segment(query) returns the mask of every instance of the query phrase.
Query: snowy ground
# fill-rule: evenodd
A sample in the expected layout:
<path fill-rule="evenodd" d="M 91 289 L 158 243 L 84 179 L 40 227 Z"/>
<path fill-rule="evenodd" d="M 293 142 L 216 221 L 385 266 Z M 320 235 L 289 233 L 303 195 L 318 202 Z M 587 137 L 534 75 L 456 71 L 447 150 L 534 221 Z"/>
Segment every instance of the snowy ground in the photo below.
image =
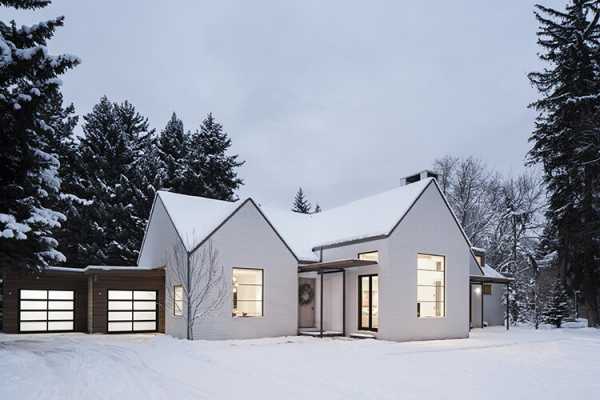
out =
<path fill-rule="evenodd" d="M 219 342 L 189 342 L 164 336 L 110 336 L 77 334 L 47 335 L 0 335 L 0 399 L 178 399 L 286 399 L 479 399 L 541 399 L 596 398 L 600 392 L 600 330 L 588 329 L 532 330 L 515 328 L 508 333 L 500 327 L 473 331 L 470 339 L 403 343 L 368 340 L 326 339 L 298 337 Z"/>

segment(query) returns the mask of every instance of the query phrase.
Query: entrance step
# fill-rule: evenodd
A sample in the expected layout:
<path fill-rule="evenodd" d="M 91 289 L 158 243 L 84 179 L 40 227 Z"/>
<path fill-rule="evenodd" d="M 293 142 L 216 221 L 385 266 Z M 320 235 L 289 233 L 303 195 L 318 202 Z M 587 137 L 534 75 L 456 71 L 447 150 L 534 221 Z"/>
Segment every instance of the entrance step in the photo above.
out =
<path fill-rule="evenodd" d="M 355 332 L 357 333 L 352 333 L 349 335 L 351 338 L 360 339 L 376 339 L 376 336 L 373 334 L 369 333 Z"/>
<path fill-rule="evenodd" d="M 299 332 L 300 337 L 301 336 L 305 336 L 320 337 L 322 333 L 318 330 L 304 330 Z M 338 331 L 323 331 L 322 337 L 330 337 L 343 336 L 343 333 Z"/>

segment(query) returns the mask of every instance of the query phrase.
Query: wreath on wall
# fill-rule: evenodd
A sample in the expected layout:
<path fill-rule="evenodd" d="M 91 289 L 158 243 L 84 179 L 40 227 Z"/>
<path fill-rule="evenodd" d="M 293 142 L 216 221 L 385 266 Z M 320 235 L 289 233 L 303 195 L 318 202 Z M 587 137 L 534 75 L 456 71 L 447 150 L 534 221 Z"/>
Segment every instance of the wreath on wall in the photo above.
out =
<path fill-rule="evenodd" d="M 314 299 L 314 291 L 312 285 L 305 283 L 306 284 L 301 284 L 299 290 L 299 301 L 300 305 L 306 305 L 312 303 Z"/>

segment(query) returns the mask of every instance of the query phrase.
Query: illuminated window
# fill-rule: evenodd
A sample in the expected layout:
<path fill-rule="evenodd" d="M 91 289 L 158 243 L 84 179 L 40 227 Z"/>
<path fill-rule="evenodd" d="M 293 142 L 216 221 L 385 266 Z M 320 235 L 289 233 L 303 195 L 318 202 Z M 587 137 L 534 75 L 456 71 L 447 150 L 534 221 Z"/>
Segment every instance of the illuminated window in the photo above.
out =
<path fill-rule="evenodd" d="M 480 265 L 478 266 L 483 266 L 483 257 L 479 255 L 475 255 L 475 258 L 477 262 Z"/>
<path fill-rule="evenodd" d="M 372 261 L 378 262 L 379 260 L 379 258 L 378 251 L 370 251 L 372 252 L 368 252 L 360 253 L 358 254 L 358 258 L 359 260 Z"/>
<path fill-rule="evenodd" d="M 263 269 L 233 268 L 232 287 L 233 308 L 232 315 L 235 317 L 259 317 L 263 316 Z"/>
<path fill-rule="evenodd" d="M 490 284 L 484 284 L 483 287 L 483 294 L 486 295 L 491 295 L 492 293 L 492 285 Z"/>
<path fill-rule="evenodd" d="M 432 255 L 418 254 L 417 257 L 417 317 L 422 318 L 437 318 L 445 316 L 445 257 Z"/>
<path fill-rule="evenodd" d="M 175 286 L 174 287 L 174 316 L 182 316 L 183 314 L 183 301 L 184 295 L 183 288 L 181 285 L 177 285 Z"/>

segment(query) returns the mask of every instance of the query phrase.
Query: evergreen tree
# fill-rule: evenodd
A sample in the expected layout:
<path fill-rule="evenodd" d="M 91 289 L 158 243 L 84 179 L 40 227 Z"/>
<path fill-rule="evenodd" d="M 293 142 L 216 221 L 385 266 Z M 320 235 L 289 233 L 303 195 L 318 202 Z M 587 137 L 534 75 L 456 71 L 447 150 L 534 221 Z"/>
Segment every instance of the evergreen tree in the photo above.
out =
<path fill-rule="evenodd" d="M 548 66 L 542 71 L 529 74 L 530 81 L 538 90 L 542 97 L 531 106 L 538 112 L 535 128 L 530 138 L 533 146 L 529 153 L 530 163 L 542 163 L 550 197 L 548 217 L 556 232 L 559 264 L 561 268 L 561 279 L 568 284 L 571 290 L 582 290 L 586 311 L 591 327 L 600 324 L 599 302 L 600 290 L 600 185 L 600 38 L 599 14 L 600 0 L 569 0 L 565 10 L 561 11 L 537 5 L 535 14 L 539 23 L 538 42 L 544 52 L 539 56 Z"/>
<path fill-rule="evenodd" d="M 56 28 L 63 25 L 63 16 L 34 25 L 17 27 L 14 21 L 7 23 L 0 21 L 0 166 L 0 248 L 0 265 L 35 270 L 64 261 L 65 257 L 57 248 L 58 244 L 54 234 L 66 217 L 56 207 L 61 196 L 60 161 L 55 146 L 66 139 L 60 135 L 70 135 L 70 124 L 68 116 L 73 109 L 63 109 L 59 88 L 61 82 L 58 77 L 79 63 L 79 58 L 69 55 L 49 55 L 46 47 Z M 0 0 L 0 5 L 23 9 L 37 9 L 47 6 L 50 1 Z"/>
<path fill-rule="evenodd" d="M 80 179 L 79 191 L 74 196 L 94 202 L 91 206 L 83 206 L 78 209 L 78 215 L 74 215 L 68 220 L 67 228 L 71 233 L 80 236 L 75 240 L 78 244 L 75 254 L 69 254 L 69 264 L 82 266 L 90 264 L 127 265 L 135 264 L 139 250 L 154 190 L 149 178 L 143 174 L 151 163 L 144 161 L 146 157 L 155 160 L 149 151 L 152 147 L 152 133 L 149 129 L 147 119 L 141 116 L 129 102 L 119 104 L 111 102 L 104 96 L 90 113 L 84 116 L 83 135 L 79 148 L 80 155 L 78 172 Z"/>
<path fill-rule="evenodd" d="M 164 173 L 163 188 L 179 193 L 183 193 L 187 168 L 188 157 L 190 149 L 190 135 L 184 132 L 183 122 L 173 113 L 170 119 L 160 134 L 158 142 L 160 161 L 163 165 Z"/>
<path fill-rule="evenodd" d="M 566 290 L 560 281 L 561 280 L 557 280 L 553 289 L 550 297 L 547 302 L 543 312 L 543 319 L 545 323 L 553 325 L 558 328 L 560 328 L 563 320 L 569 317 L 569 307 L 568 296 Z"/>
<path fill-rule="evenodd" d="M 199 131 L 194 132 L 191 136 L 189 153 L 187 161 L 187 167 L 184 175 L 185 181 L 182 186 L 182 193 L 190 195 L 202 196 L 222 200 L 234 200 L 234 191 L 244 182 L 237 175 L 236 169 L 245 163 L 238 160 L 238 155 L 227 155 L 228 150 L 231 146 L 231 140 L 223 130 L 222 125 L 215 121 L 210 112 L 202 123 Z"/>
<path fill-rule="evenodd" d="M 309 214 L 311 210 L 311 204 L 305 198 L 302 188 L 300 187 L 298 191 L 295 196 L 292 207 L 292 211 L 299 213 L 302 213 Z"/>
<path fill-rule="evenodd" d="M 322 211 L 322 210 L 319 204 L 316 204 L 315 208 L 314 209 L 313 213 L 318 213 Z"/>

